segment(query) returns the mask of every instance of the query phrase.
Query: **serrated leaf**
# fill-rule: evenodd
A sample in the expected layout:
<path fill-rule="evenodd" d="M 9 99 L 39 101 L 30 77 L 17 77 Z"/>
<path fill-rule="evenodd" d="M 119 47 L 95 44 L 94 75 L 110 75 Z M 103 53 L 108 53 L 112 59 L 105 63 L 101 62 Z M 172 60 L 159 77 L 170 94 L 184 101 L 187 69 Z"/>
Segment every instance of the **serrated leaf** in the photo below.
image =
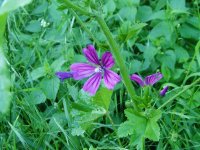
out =
<path fill-rule="evenodd" d="M 45 102 L 46 98 L 45 94 L 39 89 L 35 90 L 30 93 L 29 100 L 32 104 L 39 104 Z"/>
<path fill-rule="evenodd" d="M 40 67 L 35 69 L 31 72 L 30 76 L 31 74 L 30 79 L 27 80 L 29 81 L 33 81 L 39 78 L 44 76 L 45 74 L 45 72 L 44 67 Z"/>
<path fill-rule="evenodd" d="M 56 98 L 57 93 L 59 88 L 60 82 L 58 78 L 56 77 L 54 77 L 49 79 L 47 78 L 43 79 L 40 84 L 40 86 L 42 90 L 48 99 L 53 100 L 57 99 Z"/>
<path fill-rule="evenodd" d="M 138 19 L 142 22 L 146 22 L 150 20 L 151 18 L 152 12 L 152 8 L 149 6 L 140 6 L 138 9 L 137 15 L 137 19 Z"/>
<path fill-rule="evenodd" d="M 142 62 L 135 59 L 131 64 L 130 68 L 130 72 L 133 73 L 140 72 L 142 69 Z"/>
<path fill-rule="evenodd" d="M 149 117 L 152 121 L 156 121 L 155 122 L 159 120 L 160 119 L 162 115 L 162 111 L 160 110 L 152 109 L 151 108 Z"/>
<path fill-rule="evenodd" d="M 173 32 L 173 28 L 172 28 L 170 23 L 164 21 L 159 23 L 155 26 L 154 27 L 149 34 L 149 38 L 153 40 L 157 38 L 162 37 L 162 36 L 165 37 L 166 40 L 169 41 L 171 40 L 171 36 Z"/>
<path fill-rule="evenodd" d="M 151 120 L 148 120 L 145 133 L 145 137 L 149 139 L 154 141 L 158 141 L 160 136 L 160 128 L 157 123 L 158 122 L 153 121 L 155 120 L 149 119 Z"/>
<path fill-rule="evenodd" d="M 74 101 L 77 101 L 79 92 L 78 93 L 78 88 L 74 86 L 70 86 L 72 85 L 67 84 L 68 91 L 70 96 L 72 97 Z"/>
<path fill-rule="evenodd" d="M 102 87 L 96 94 L 92 99 L 93 103 L 104 108 L 106 109 L 104 110 L 108 110 L 110 104 L 111 98 L 113 91 L 111 90 L 106 89 L 108 88 L 104 88 Z"/>
<path fill-rule="evenodd" d="M 172 70 L 176 69 L 175 68 L 176 58 L 176 56 L 174 52 L 175 51 L 169 50 L 167 51 L 166 51 L 164 55 L 157 55 L 157 58 L 161 64 L 171 69 Z"/>
<path fill-rule="evenodd" d="M 122 17 L 124 19 L 131 20 L 129 21 L 134 21 L 135 19 L 135 18 L 137 11 L 136 7 L 122 7 L 119 12 L 120 17 Z"/>
<path fill-rule="evenodd" d="M 59 126 L 63 126 L 67 124 L 67 121 L 64 113 L 62 112 L 61 114 L 60 112 L 58 113 L 53 114 L 53 115 L 50 120 L 49 123 L 49 127 L 51 130 L 51 132 L 59 132 L 60 130 Z"/>
<path fill-rule="evenodd" d="M 31 32 L 35 33 L 36 32 L 40 32 L 41 30 L 41 23 L 37 20 L 33 20 L 29 22 L 29 23 L 25 28 L 25 30 Z"/>
<path fill-rule="evenodd" d="M 140 142 L 144 137 L 154 141 L 158 141 L 160 136 L 160 130 L 159 126 L 157 122 L 161 117 L 162 112 L 159 110 L 152 109 L 146 110 L 146 112 L 145 113 L 141 112 L 138 112 L 132 109 L 129 108 L 125 110 L 125 114 L 129 120 L 123 123 L 122 123 L 118 129 L 118 135 L 121 137 L 125 137 L 129 135 L 132 135 L 131 140 L 134 143 L 130 143 L 134 145 L 136 144 L 140 144 Z"/>
<path fill-rule="evenodd" d="M 181 63 L 185 62 L 189 59 L 189 55 L 186 49 L 184 49 L 184 48 L 177 45 L 176 44 L 174 48 L 175 50 L 176 58 L 178 59 L 179 63 Z"/>
<path fill-rule="evenodd" d="M 105 4 L 103 8 L 105 12 L 112 13 L 115 11 L 116 7 L 114 0 L 108 0 L 106 4 Z"/>
<path fill-rule="evenodd" d="M 134 129 L 133 126 L 134 128 L 134 123 L 130 121 L 127 121 L 125 122 L 119 125 L 121 126 L 118 128 L 118 132 L 117 133 L 119 137 L 125 137 L 129 135 L 132 135 L 134 133 Z"/>
<path fill-rule="evenodd" d="M 85 130 L 80 127 L 76 128 L 72 128 L 71 134 L 74 136 L 84 136 Z"/>
<path fill-rule="evenodd" d="M 174 10 L 171 12 L 176 13 L 186 13 L 187 12 L 187 8 L 185 7 L 186 3 L 185 5 L 185 0 L 170 0 L 169 3 L 170 7 Z"/>
<path fill-rule="evenodd" d="M 200 34 L 200 30 L 192 26 L 187 24 L 183 24 L 180 28 L 180 32 L 182 37 L 185 38 L 191 38 L 197 40 L 199 40 Z"/>

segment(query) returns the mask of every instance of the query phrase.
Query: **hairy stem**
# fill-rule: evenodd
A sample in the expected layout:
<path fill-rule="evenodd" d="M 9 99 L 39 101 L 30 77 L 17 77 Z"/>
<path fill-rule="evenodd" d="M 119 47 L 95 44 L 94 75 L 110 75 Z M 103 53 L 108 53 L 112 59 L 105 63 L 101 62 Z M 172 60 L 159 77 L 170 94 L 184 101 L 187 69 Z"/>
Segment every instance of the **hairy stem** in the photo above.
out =
<path fill-rule="evenodd" d="M 134 107 L 135 109 L 139 109 L 137 107 L 136 100 L 138 100 L 138 98 L 135 93 L 135 90 L 132 84 L 129 76 L 128 71 L 125 65 L 124 61 L 121 56 L 118 44 L 117 44 L 112 35 L 107 25 L 103 19 L 101 18 L 103 17 L 96 17 L 96 19 L 105 35 L 108 41 L 111 48 L 112 52 L 114 56 L 118 66 L 119 66 L 121 75 L 123 79 L 123 81 L 130 96 L 133 101 Z"/>

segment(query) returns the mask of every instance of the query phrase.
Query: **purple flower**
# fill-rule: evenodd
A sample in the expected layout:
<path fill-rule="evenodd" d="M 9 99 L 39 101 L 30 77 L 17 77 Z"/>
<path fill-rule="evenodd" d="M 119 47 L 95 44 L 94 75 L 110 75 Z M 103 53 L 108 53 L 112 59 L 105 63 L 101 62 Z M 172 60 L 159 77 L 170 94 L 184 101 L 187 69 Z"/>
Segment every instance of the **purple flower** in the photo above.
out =
<path fill-rule="evenodd" d="M 139 85 L 143 87 L 143 86 L 148 85 L 153 85 L 160 80 L 163 76 L 161 73 L 157 73 L 150 75 L 144 78 L 146 79 L 144 81 L 139 75 L 135 74 L 131 75 L 131 80 L 133 80 L 139 84 Z"/>
<path fill-rule="evenodd" d="M 110 70 L 109 70 L 115 63 L 115 62 L 110 52 L 106 52 L 103 54 L 101 59 L 99 59 L 95 49 L 93 45 L 88 45 L 86 49 L 85 47 L 83 50 L 83 52 L 89 63 L 76 63 L 72 64 L 70 68 L 73 73 L 73 77 L 75 80 L 79 80 L 85 78 L 90 77 L 85 83 L 83 87 L 83 90 L 93 95 L 95 94 L 100 85 L 102 77 L 104 78 L 104 82 L 105 86 L 109 89 L 113 89 L 116 84 L 121 80 L 120 76 L 114 72 Z"/>
<path fill-rule="evenodd" d="M 55 75 L 60 79 L 63 81 L 65 79 L 73 77 L 73 74 L 70 72 L 56 72 Z"/>
<path fill-rule="evenodd" d="M 165 86 L 160 92 L 161 97 L 162 96 L 166 96 L 165 95 L 168 89 L 168 86 Z"/>

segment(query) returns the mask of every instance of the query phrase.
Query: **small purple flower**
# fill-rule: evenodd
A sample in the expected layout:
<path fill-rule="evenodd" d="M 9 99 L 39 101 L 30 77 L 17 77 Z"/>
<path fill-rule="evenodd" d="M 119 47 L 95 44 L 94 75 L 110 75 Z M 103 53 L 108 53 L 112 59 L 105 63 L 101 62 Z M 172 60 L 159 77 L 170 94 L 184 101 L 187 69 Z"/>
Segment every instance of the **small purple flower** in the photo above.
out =
<path fill-rule="evenodd" d="M 139 75 L 135 74 L 131 75 L 131 80 L 133 80 L 139 84 L 139 85 L 143 87 L 143 86 L 148 85 L 153 85 L 160 80 L 163 76 L 161 73 L 157 73 L 150 75 L 144 78 L 146 79 L 144 81 Z"/>
<path fill-rule="evenodd" d="M 83 87 L 83 90 L 93 95 L 95 94 L 100 85 L 102 77 L 104 78 L 104 82 L 105 86 L 109 89 L 113 89 L 116 84 L 121 80 L 120 76 L 114 72 L 110 70 L 109 70 L 115 63 L 115 62 L 110 52 L 106 52 L 103 54 L 101 59 L 99 59 L 95 49 L 93 45 L 88 45 L 86 49 L 85 47 L 83 50 L 83 52 L 89 63 L 76 63 L 72 64 L 70 68 L 73 73 L 73 77 L 75 80 L 79 80 L 85 78 L 90 77 L 85 83 Z"/>
<path fill-rule="evenodd" d="M 168 86 L 165 86 L 160 92 L 161 97 L 162 96 L 166 96 L 165 95 L 168 90 Z"/>
<path fill-rule="evenodd" d="M 56 72 L 55 74 L 59 79 L 63 81 L 65 79 L 73 77 L 73 74 L 70 72 Z"/>

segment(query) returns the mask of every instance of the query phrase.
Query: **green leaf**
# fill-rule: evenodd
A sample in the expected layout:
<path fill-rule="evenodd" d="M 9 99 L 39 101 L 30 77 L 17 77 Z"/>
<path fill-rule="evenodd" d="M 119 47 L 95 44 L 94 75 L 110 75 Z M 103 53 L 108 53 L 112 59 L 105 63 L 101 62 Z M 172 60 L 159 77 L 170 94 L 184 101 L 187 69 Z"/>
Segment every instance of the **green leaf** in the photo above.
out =
<path fill-rule="evenodd" d="M 78 93 L 78 88 L 73 85 L 72 87 L 71 85 L 67 84 L 69 95 L 74 99 L 72 100 L 77 101 L 79 92 Z"/>
<path fill-rule="evenodd" d="M 120 27 L 118 33 L 119 31 L 118 37 L 117 37 L 121 42 L 125 42 L 131 39 L 136 38 L 139 33 L 142 29 L 142 28 L 146 26 L 146 24 L 145 23 L 141 23 L 131 24 L 131 22 L 129 21 L 127 21 L 123 23 Z"/>
<path fill-rule="evenodd" d="M 30 93 L 29 101 L 33 104 L 39 104 L 45 102 L 46 98 L 46 97 L 43 92 L 39 89 L 35 90 Z"/>
<path fill-rule="evenodd" d="M 170 0 L 169 3 L 169 4 L 173 11 L 171 12 L 176 13 L 186 13 L 187 11 L 187 7 L 186 9 L 185 5 L 186 7 L 185 0 Z"/>
<path fill-rule="evenodd" d="M 30 73 L 30 79 L 29 77 L 28 81 L 33 81 L 38 79 L 39 78 L 44 76 L 45 75 L 45 71 L 44 67 L 40 67 L 35 69 Z"/>
<path fill-rule="evenodd" d="M 133 128 L 135 124 L 134 123 L 130 121 L 127 121 L 125 122 L 119 125 L 121 126 L 118 128 L 118 133 L 117 133 L 119 137 L 125 137 L 129 135 L 132 135 L 134 132 L 134 128 Z"/>
<path fill-rule="evenodd" d="M 41 30 L 41 23 L 37 20 L 31 20 L 29 24 L 25 27 L 25 30 L 31 32 L 35 33 L 36 32 L 40 32 Z"/>
<path fill-rule="evenodd" d="M 33 10 L 31 14 L 34 15 L 41 14 L 45 12 L 47 10 L 48 6 L 48 2 L 44 1 L 43 3 L 39 5 L 34 9 Z"/>
<path fill-rule="evenodd" d="M 50 119 L 49 123 L 49 127 L 51 130 L 51 132 L 55 132 L 56 133 L 60 131 L 60 125 L 62 127 L 66 125 L 67 123 L 67 121 L 64 113 L 62 112 L 57 113 L 53 114 L 53 115 Z"/>
<path fill-rule="evenodd" d="M 183 79 L 185 70 L 183 69 L 175 69 L 172 75 L 173 80 L 178 81 Z"/>
<path fill-rule="evenodd" d="M 129 108 L 125 110 L 125 114 L 128 119 L 129 120 L 123 123 L 122 123 L 118 129 L 118 136 L 121 137 L 125 137 L 129 135 L 132 135 L 131 139 L 132 143 L 130 144 L 135 145 L 135 144 L 140 145 L 140 144 L 141 141 L 144 137 L 154 141 L 158 141 L 160 136 L 160 130 L 159 126 L 157 122 L 161 117 L 161 113 L 162 114 L 160 110 L 151 109 L 147 109 L 145 112 L 145 113 L 140 112 L 136 112 L 135 110 Z"/>
<path fill-rule="evenodd" d="M 124 19 L 131 20 L 129 21 L 134 21 L 135 19 L 135 18 L 137 11 L 136 7 L 122 7 L 119 12 L 120 17 L 122 17 Z"/>
<path fill-rule="evenodd" d="M 76 128 L 72 128 L 71 134 L 74 136 L 84 136 L 85 130 L 84 130 L 80 127 Z"/>
<path fill-rule="evenodd" d="M 56 98 L 57 93 L 59 88 L 59 84 L 60 82 L 58 78 L 56 77 L 54 77 L 49 79 L 47 78 L 43 79 L 40 84 L 40 86 L 47 98 L 51 100 L 55 100 Z"/>
<path fill-rule="evenodd" d="M 176 69 L 175 68 L 176 58 L 176 56 L 174 52 L 175 51 L 169 50 L 164 53 L 166 54 L 161 55 L 163 54 L 157 55 L 157 58 L 161 64 L 171 69 L 172 70 Z"/>
<path fill-rule="evenodd" d="M 200 29 L 200 18 L 196 16 L 192 16 L 187 19 L 187 23 L 198 29 Z"/>
<path fill-rule="evenodd" d="M 142 66 L 142 62 L 135 59 L 132 63 L 131 61 L 130 68 L 130 72 L 132 73 L 139 72 L 143 69 Z"/>
<path fill-rule="evenodd" d="M 159 23 L 155 26 L 154 27 L 149 34 L 149 38 L 153 40 L 157 38 L 164 37 L 165 37 L 166 40 L 170 42 L 172 33 L 173 33 L 173 28 L 172 28 L 170 23 L 164 21 Z"/>
<path fill-rule="evenodd" d="M 54 71 L 55 72 L 60 71 L 63 64 L 67 62 L 69 60 L 66 60 L 62 55 L 61 57 L 55 60 L 51 65 L 51 67 Z"/>
<path fill-rule="evenodd" d="M 108 110 L 110 104 L 112 93 L 114 91 L 110 90 L 106 89 L 108 88 L 102 88 L 104 87 L 100 88 L 100 89 L 92 99 L 93 103 L 104 108 L 106 109 L 104 110 Z"/>
<path fill-rule="evenodd" d="M 150 20 L 151 18 L 152 12 L 152 8 L 148 6 L 140 6 L 137 13 L 137 19 L 138 19 L 142 22 L 146 22 Z"/>
<path fill-rule="evenodd" d="M 199 40 L 200 36 L 200 30 L 192 26 L 187 24 L 183 24 L 180 28 L 180 32 L 182 37 L 185 38 L 189 38 L 197 40 Z"/>
<path fill-rule="evenodd" d="M 155 141 L 159 141 L 160 133 L 160 128 L 157 123 L 157 122 L 154 121 L 150 119 L 151 120 L 148 120 L 146 128 L 145 137 L 151 140 Z"/>
<path fill-rule="evenodd" d="M 176 57 L 179 63 L 181 63 L 185 62 L 189 59 L 189 55 L 186 49 L 184 49 L 184 48 L 177 45 L 174 46 Z"/>
<path fill-rule="evenodd" d="M 114 0 L 108 0 L 106 4 L 105 4 L 103 8 L 104 10 L 104 12 L 108 13 L 106 12 L 110 13 L 113 13 L 115 11 L 116 7 Z"/>

